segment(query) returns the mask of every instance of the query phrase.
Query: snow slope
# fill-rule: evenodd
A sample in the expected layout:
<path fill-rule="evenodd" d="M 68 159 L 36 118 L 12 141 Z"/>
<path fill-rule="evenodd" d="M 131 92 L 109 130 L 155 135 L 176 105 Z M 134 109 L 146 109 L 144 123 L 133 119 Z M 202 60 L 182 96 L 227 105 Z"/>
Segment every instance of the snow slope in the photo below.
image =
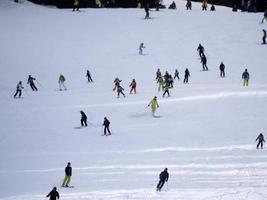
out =
<path fill-rule="evenodd" d="M 0 92 L 1 96 L 0 133 L 0 200 L 32 200 L 43 199 L 53 186 L 57 186 L 62 199 L 110 199 L 114 200 L 133 199 L 191 199 L 222 199 L 249 199 L 256 200 L 266 198 L 267 159 L 266 150 L 256 150 L 254 140 L 260 132 L 264 133 L 267 128 L 267 111 L 266 107 L 267 91 L 266 46 L 261 45 L 261 31 L 267 24 L 259 24 L 263 14 L 257 13 L 234 13 L 228 8 L 216 6 L 217 12 L 202 12 L 198 3 L 193 3 L 193 11 L 184 10 L 184 2 L 177 2 L 178 10 L 151 11 L 152 20 L 144 20 L 144 11 L 140 9 L 82 9 L 80 13 L 40 6 L 25 2 L 19 5 L 7 0 L 1 0 L 0 5 Z M 172 75 L 177 67 L 182 79 L 185 68 L 189 68 L 191 75 L 188 86 L 177 80 L 169 98 L 162 98 L 162 93 L 158 93 L 155 78 L 157 67 L 164 73 L 167 69 Z M 73 165 L 72 189 L 59 188 L 64 175 L 64 168 L 69 160 Z M 155 192 L 159 172 L 166 167 L 170 168 L 170 180 L 161 193 Z M 203 45 L 208 58 L 209 72 L 203 72 L 196 49 L 199 43 Z M 119 77 L 126 91 L 126 98 L 117 98 L 112 90 L 114 77 Z M 161 118 L 153 118 L 147 105 L 154 95 L 158 96 L 160 106 L 157 113 Z M 112 137 L 102 137 L 102 124 L 104 115 L 111 121 Z M 39 92 L 32 92 L 26 83 L 29 73 L 38 79 Z M 24 83 L 23 99 L 13 99 L 12 96 L 19 79 Z M 75 129 L 80 123 L 80 110 L 84 110 L 88 117 L 89 128 Z M 241 75 L 246 67 L 251 75 L 249 87 L 244 88 L 241 83 Z M 58 91 L 58 77 L 61 72 L 66 76 L 67 91 Z M 129 95 L 128 86 L 134 77 L 137 81 L 137 95 Z M 226 78 L 220 78 L 218 67 L 222 60 L 226 66 Z M 137 55 L 140 42 L 145 42 L 145 56 Z M 86 69 L 90 69 L 94 83 L 86 83 Z"/>

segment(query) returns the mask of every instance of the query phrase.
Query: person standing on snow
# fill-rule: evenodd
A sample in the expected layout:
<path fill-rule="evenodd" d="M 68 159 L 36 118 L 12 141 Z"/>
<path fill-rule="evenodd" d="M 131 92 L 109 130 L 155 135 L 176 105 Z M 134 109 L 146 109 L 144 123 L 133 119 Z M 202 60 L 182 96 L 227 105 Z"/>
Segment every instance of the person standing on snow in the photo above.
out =
<path fill-rule="evenodd" d="M 263 35 L 262 42 L 263 40 L 262 44 L 266 44 L 266 30 L 265 29 L 261 30 L 263 31 Z"/>
<path fill-rule="evenodd" d="M 174 81 L 176 77 L 179 81 L 180 80 L 179 75 L 179 73 L 177 69 L 176 68 L 174 75 L 174 79 L 173 77 Z"/>
<path fill-rule="evenodd" d="M 81 121 L 80 119 L 81 123 L 82 128 L 83 126 L 87 126 L 87 117 L 85 113 L 81 110 L 80 112 L 81 116 Z"/>
<path fill-rule="evenodd" d="M 50 200 L 56 200 L 60 198 L 58 191 L 57 193 L 57 189 L 55 186 L 53 189 L 46 197 L 50 197 Z"/>
<path fill-rule="evenodd" d="M 225 65 L 223 63 L 222 61 L 219 67 L 220 71 L 220 77 L 225 77 Z"/>
<path fill-rule="evenodd" d="M 188 83 L 188 79 L 190 75 L 190 73 L 188 69 L 189 68 L 186 68 L 184 77 L 184 81 L 182 82 L 187 83 Z"/>
<path fill-rule="evenodd" d="M 164 83 L 163 77 L 161 75 L 157 80 L 158 85 L 158 89 L 159 93 L 161 91 L 163 91 Z"/>
<path fill-rule="evenodd" d="M 144 43 L 141 43 L 139 47 L 139 55 L 143 55 L 143 48 L 145 48 Z"/>
<path fill-rule="evenodd" d="M 159 180 L 160 178 L 158 185 L 157 183 L 157 187 L 156 190 L 160 192 L 166 181 L 167 182 L 168 182 L 169 176 L 168 169 L 166 168 L 165 167 L 164 171 L 161 172 L 159 176 Z"/>
<path fill-rule="evenodd" d="M 90 71 L 88 70 L 87 69 L 86 76 L 88 78 L 88 82 L 93 82 L 92 78 L 91 77 Z"/>
<path fill-rule="evenodd" d="M 201 61 L 203 69 L 203 71 L 208 71 L 207 63 L 207 59 L 204 53 L 203 53 L 201 57 Z"/>
<path fill-rule="evenodd" d="M 130 88 L 130 93 L 131 95 L 133 91 L 135 95 L 136 93 L 136 85 L 137 85 L 135 80 L 134 78 L 129 86 L 131 89 Z"/>
<path fill-rule="evenodd" d="M 146 15 L 145 14 L 145 19 L 149 19 L 149 4 L 147 3 L 145 3 L 144 7 Z"/>
<path fill-rule="evenodd" d="M 62 185 L 62 187 L 69 187 L 69 184 L 71 179 L 72 173 L 72 169 L 71 164 L 69 161 L 67 165 L 65 168 L 65 175 Z"/>
<path fill-rule="evenodd" d="M 38 90 L 34 83 L 34 80 L 37 80 L 31 76 L 32 75 L 29 75 L 27 84 L 30 84 L 30 86 L 33 91 L 37 91 Z"/>
<path fill-rule="evenodd" d="M 67 89 L 64 84 L 65 80 L 65 77 L 61 74 L 60 73 L 58 84 L 59 82 L 60 92 L 62 90 L 61 86 L 65 87 L 64 88 L 64 90 L 68 90 Z"/>
<path fill-rule="evenodd" d="M 123 92 L 124 88 L 122 86 L 118 85 L 117 88 L 117 96 L 119 99 L 121 93 L 125 98 L 125 94 Z"/>
<path fill-rule="evenodd" d="M 160 0 L 155 0 L 155 5 L 156 11 L 159 11 L 160 4 Z"/>
<path fill-rule="evenodd" d="M 104 121 L 102 125 L 104 126 L 104 135 L 107 135 L 105 136 L 110 135 L 111 135 L 110 128 L 109 130 L 110 121 L 105 117 L 104 116 Z M 108 130 L 108 135 L 107 133 Z"/>
<path fill-rule="evenodd" d="M 250 76 L 246 68 L 242 75 L 243 82 L 243 86 L 248 86 L 248 84 Z"/>
<path fill-rule="evenodd" d="M 199 53 L 200 59 L 204 53 L 204 49 L 205 50 L 203 46 L 200 44 L 199 45 L 197 49 L 197 50 Z"/>
<path fill-rule="evenodd" d="M 21 98 L 22 90 L 23 89 L 25 88 L 22 86 L 22 81 L 19 81 L 19 82 L 16 87 L 16 93 L 14 94 L 14 98 L 16 98 L 17 94 L 19 94 L 19 98 Z"/>
<path fill-rule="evenodd" d="M 148 108 L 150 105 L 152 114 L 154 117 L 157 108 L 159 107 L 157 100 L 157 99 L 156 95 L 150 102 L 148 105 Z"/>
<path fill-rule="evenodd" d="M 75 11 L 75 8 L 78 12 L 79 10 L 79 4 L 80 4 L 79 0 L 74 0 L 73 3 L 73 11 Z"/>
<path fill-rule="evenodd" d="M 258 149 L 260 145 L 262 150 L 263 148 L 263 143 L 265 143 L 264 137 L 262 133 L 260 133 L 258 137 L 257 136 L 256 141 L 258 141 L 258 143 L 256 147 Z"/>

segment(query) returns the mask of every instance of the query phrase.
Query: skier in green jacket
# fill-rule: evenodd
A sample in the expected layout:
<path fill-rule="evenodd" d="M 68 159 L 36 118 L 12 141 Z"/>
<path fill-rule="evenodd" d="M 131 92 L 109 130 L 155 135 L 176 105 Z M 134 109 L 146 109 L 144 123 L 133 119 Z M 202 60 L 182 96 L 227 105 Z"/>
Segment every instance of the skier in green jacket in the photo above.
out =
<path fill-rule="evenodd" d="M 159 107 L 157 100 L 157 99 L 156 95 L 150 102 L 148 105 L 148 108 L 150 105 L 152 114 L 154 117 L 156 109 Z"/>
<path fill-rule="evenodd" d="M 64 84 L 65 80 L 66 80 L 65 77 L 61 74 L 60 73 L 58 84 L 59 82 L 60 92 L 62 89 L 62 85 L 64 88 L 64 90 L 68 90 L 67 89 Z"/>

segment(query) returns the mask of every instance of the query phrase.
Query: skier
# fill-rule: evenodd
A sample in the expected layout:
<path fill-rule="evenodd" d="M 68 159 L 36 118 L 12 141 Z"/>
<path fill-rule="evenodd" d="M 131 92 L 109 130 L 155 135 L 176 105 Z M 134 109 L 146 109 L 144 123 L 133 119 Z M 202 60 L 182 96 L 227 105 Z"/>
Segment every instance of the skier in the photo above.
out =
<path fill-rule="evenodd" d="M 79 2 L 80 4 L 79 0 L 74 0 L 73 3 L 73 11 L 75 11 L 75 8 L 78 12 L 79 10 Z"/>
<path fill-rule="evenodd" d="M 197 50 L 199 53 L 200 59 L 204 53 L 204 49 L 205 50 L 203 46 L 200 44 L 199 45 L 197 49 Z"/>
<path fill-rule="evenodd" d="M 160 179 L 158 184 L 157 185 L 157 191 L 158 191 L 160 192 L 166 181 L 167 182 L 168 182 L 169 176 L 168 169 L 166 168 L 165 167 L 164 171 L 161 172 L 159 176 L 159 180 Z"/>
<path fill-rule="evenodd" d="M 87 70 L 86 75 L 87 79 L 88 77 L 88 82 L 93 82 L 92 77 L 91 79 L 91 74 L 89 70 Z"/>
<path fill-rule="evenodd" d="M 134 78 L 129 86 L 131 89 L 130 88 L 130 93 L 131 95 L 133 91 L 135 95 L 136 93 L 136 85 L 137 85 L 135 80 Z"/>
<path fill-rule="evenodd" d="M 246 68 L 242 75 L 243 82 L 243 86 L 248 86 L 248 82 L 250 77 L 249 78 L 249 74 Z"/>
<path fill-rule="evenodd" d="M 174 75 L 174 81 L 177 76 L 178 81 L 179 79 L 180 81 L 179 74 L 179 73 L 177 69 L 176 68 Z"/>
<path fill-rule="evenodd" d="M 160 0 L 155 0 L 155 5 L 156 11 L 159 11 L 160 4 Z"/>
<path fill-rule="evenodd" d="M 37 91 L 38 90 L 34 83 L 34 80 L 37 80 L 34 78 L 30 75 L 29 75 L 27 84 L 30 84 L 30 88 L 31 87 L 33 91 Z"/>
<path fill-rule="evenodd" d="M 104 123 L 103 121 L 104 131 L 104 135 L 107 135 L 105 136 L 110 135 L 111 135 L 110 129 L 109 128 L 110 122 L 105 116 L 104 119 Z M 108 130 L 108 135 L 107 133 Z"/>
<path fill-rule="evenodd" d="M 265 19 L 267 22 L 267 8 L 264 13 L 264 16 L 261 22 L 262 23 L 263 23 Z"/>
<path fill-rule="evenodd" d="M 57 189 L 55 186 L 53 189 L 46 197 L 50 197 L 50 200 L 55 200 L 60 198 L 58 191 L 57 193 Z"/>
<path fill-rule="evenodd" d="M 139 47 L 139 55 L 143 55 L 143 48 L 145 48 L 144 43 L 141 43 Z"/>
<path fill-rule="evenodd" d="M 61 86 L 65 87 L 64 88 L 64 90 L 68 90 L 67 89 L 64 84 L 65 80 L 65 77 L 61 74 L 60 74 L 58 83 L 59 83 L 60 88 L 60 92 L 62 90 Z"/>
<path fill-rule="evenodd" d="M 160 69 L 158 68 L 157 72 L 156 73 L 156 80 L 158 80 L 158 78 L 162 76 Z"/>
<path fill-rule="evenodd" d="M 225 65 L 223 63 L 222 61 L 219 67 L 220 71 L 220 77 L 225 77 Z"/>
<path fill-rule="evenodd" d="M 117 88 L 117 96 L 119 99 L 121 93 L 125 98 L 125 94 L 123 92 L 124 88 L 122 86 L 118 85 Z"/>
<path fill-rule="evenodd" d="M 83 126 L 87 126 L 87 117 L 85 113 L 81 110 L 80 112 L 81 116 L 81 121 L 80 119 L 81 123 L 82 128 Z"/>
<path fill-rule="evenodd" d="M 189 72 L 188 68 L 186 68 L 184 77 L 184 81 L 182 82 L 187 83 L 188 83 L 188 77 L 190 76 L 190 72 Z"/>
<path fill-rule="evenodd" d="M 191 0 L 187 0 L 186 7 L 187 10 L 191 9 L 190 10 L 192 9 L 192 5 Z"/>
<path fill-rule="evenodd" d="M 263 40 L 262 44 L 266 44 L 266 30 L 265 29 L 261 30 L 263 31 L 263 36 L 262 40 Z"/>
<path fill-rule="evenodd" d="M 169 90 L 170 86 L 166 83 L 164 87 L 164 91 L 163 96 L 164 98 L 166 93 L 167 93 L 169 98 L 170 96 Z"/>
<path fill-rule="evenodd" d="M 258 149 L 260 145 L 262 150 L 263 148 L 263 143 L 265 143 L 264 137 L 262 133 L 260 133 L 258 137 L 257 137 L 255 141 L 259 140 L 258 141 L 258 143 L 256 147 Z"/>
<path fill-rule="evenodd" d="M 72 173 L 72 169 L 71 164 L 69 161 L 67 165 L 65 168 L 65 175 L 62 185 L 62 187 L 69 187 L 69 184 L 71 179 Z"/>
<path fill-rule="evenodd" d="M 155 96 L 150 102 L 148 105 L 148 108 L 150 105 L 151 109 L 152 115 L 155 116 L 155 112 L 156 110 L 159 106 L 157 101 L 157 97 Z"/>
<path fill-rule="evenodd" d="M 23 89 L 25 88 L 22 86 L 22 81 L 19 81 L 19 82 L 16 87 L 16 93 L 14 94 L 14 98 L 16 98 L 17 94 L 19 94 L 19 98 L 21 98 L 22 90 Z"/>
<path fill-rule="evenodd" d="M 203 71 L 208 71 L 207 64 L 207 59 L 204 53 L 203 53 L 201 57 L 201 64 L 202 62 Z"/>
<path fill-rule="evenodd" d="M 174 1 L 170 4 L 170 5 L 168 9 L 176 9 L 176 5 Z"/>
<path fill-rule="evenodd" d="M 146 15 L 145 14 L 145 19 L 149 19 L 149 5 L 147 2 L 144 6 L 145 11 Z"/>
<path fill-rule="evenodd" d="M 123 81 L 118 78 L 115 78 L 114 82 L 115 84 L 113 90 L 114 92 L 116 89 L 120 84 L 121 81 Z"/>
<path fill-rule="evenodd" d="M 203 0 L 202 3 L 202 10 L 204 11 L 205 10 L 206 12 L 208 4 L 207 0 Z"/>
<path fill-rule="evenodd" d="M 162 76 L 161 76 L 157 79 L 158 87 L 158 91 L 163 91 L 164 81 Z"/>
<path fill-rule="evenodd" d="M 210 9 L 210 11 L 215 11 L 215 7 L 213 3 Z"/>

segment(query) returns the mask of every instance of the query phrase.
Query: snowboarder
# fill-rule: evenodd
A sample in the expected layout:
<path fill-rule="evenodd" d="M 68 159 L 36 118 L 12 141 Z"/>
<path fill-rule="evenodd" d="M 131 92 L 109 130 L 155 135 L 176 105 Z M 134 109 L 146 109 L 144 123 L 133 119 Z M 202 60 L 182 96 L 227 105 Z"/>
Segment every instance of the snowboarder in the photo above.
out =
<path fill-rule="evenodd" d="M 158 191 L 160 192 L 166 181 L 167 182 L 168 182 L 169 176 L 168 169 L 166 168 L 165 167 L 164 171 L 161 172 L 159 176 L 159 180 L 160 179 L 158 184 L 157 185 L 157 191 Z"/>
<path fill-rule="evenodd" d="M 164 89 L 163 97 L 165 97 L 166 92 L 167 93 L 169 98 L 170 96 L 169 90 L 170 86 L 167 84 L 165 84 Z"/>
<path fill-rule="evenodd" d="M 175 80 L 176 76 L 178 80 L 180 80 L 179 75 L 179 73 L 177 69 L 176 68 L 174 75 L 174 78 L 173 79 Z"/>
<path fill-rule="evenodd" d="M 30 84 L 30 86 L 33 91 L 37 91 L 38 90 L 34 83 L 34 80 L 37 80 L 31 76 L 32 75 L 29 75 L 27 84 Z"/>
<path fill-rule="evenodd" d="M 168 9 L 176 9 L 176 3 L 173 1 L 170 5 Z"/>
<path fill-rule="evenodd" d="M 133 91 L 135 95 L 136 93 L 136 85 L 137 85 L 135 80 L 134 78 L 129 86 L 131 89 L 130 88 L 130 93 L 131 95 Z"/>
<path fill-rule="evenodd" d="M 16 98 L 17 94 L 19 94 L 19 98 L 21 98 L 22 90 L 23 89 L 25 88 L 22 86 L 22 81 L 19 81 L 19 82 L 16 87 L 16 93 L 14 94 L 14 98 Z"/>
<path fill-rule="evenodd" d="M 225 65 L 223 63 L 222 61 L 219 67 L 220 71 L 220 77 L 225 77 Z"/>
<path fill-rule="evenodd" d="M 92 77 L 91 79 L 91 74 L 89 70 L 87 70 L 86 75 L 87 79 L 88 77 L 88 82 L 93 82 Z"/>
<path fill-rule="evenodd" d="M 200 59 L 204 53 L 204 49 L 205 50 L 203 46 L 200 44 L 199 45 L 197 49 L 197 50 L 199 53 Z"/>
<path fill-rule="evenodd" d="M 125 98 L 125 94 L 123 92 L 124 88 L 122 86 L 118 85 L 117 88 L 117 96 L 119 99 L 121 93 Z"/>
<path fill-rule="evenodd" d="M 255 141 L 258 141 L 258 143 L 256 147 L 258 149 L 260 145 L 262 150 L 263 148 L 263 143 L 265 143 L 264 137 L 262 133 L 260 133 L 258 137 L 257 137 Z"/>
<path fill-rule="evenodd" d="M 264 16 L 261 22 L 262 23 L 263 23 L 265 19 L 267 22 L 267 8 L 264 13 Z"/>
<path fill-rule="evenodd" d="M 190 73 L 188 69 L 189 68 L 186 68 L 184 77 L 184 81 L 182 82 L 187 83 L 188 83 L 188 77 L 190 77 Z"/>
<path fill-rule="evenodd" d="M 157 101 L 157 97 L 155 96 L 150 102 L 148 105 L 148 108 L 150 105 L 151 109 L 152 115 L 155 116 L 155 112 L 156 110 L 159 106 Z"/>
<path fill-rule="evenodd" d="M 208 71 L 207 64 L 207 59 L 204 53 L 203 53 L 201 57 L 201 64 L 202 62 L 203 71 Z"/>
<path fill-rule="evenodd" d="M 50 197 L 50 200 L 55 200 L 60 198 L 58 191 L 57 193 L 57 189 L 55 186 L 53 189 L 46 197 Z"/>
<path fill-rule="evenodd" d="M 79 4 L 80 4 L 79 0 L 74 0 L 73 3 L 73 11 L 75 11 L 75 8 L 78 12 L 79 10 Z"/>
<path fill-rule="evenodd" d="M 207 0 L 203 0 L 202 3 L 202 10 L 204 11 L 205 10 L 206 12 L 208 4 Z"/>
<path fill-rule="evenodd" d="M 120 84 L 121 81 L 123 81 L 118 78 L 115 78 L 114 82 L 115 84 L 113 90 L 114 92 L 116 89 Z"/>
<path fill-rule="evenodd" d="M 248 76 L 250 76 L 246 68 L 242 75 L 243 82 L 243 86 L 248 86 L 248 82 L 250 77 Z"/>
<path fill-rule="evenodd" d="M 187 0 L 186 7 L 187 10 L 191 10 L 192 9 L 192 5 L 191 0 Z"/>
<path fill-rule="evenodd" d="M 105 116 L 104 119 L 104 123 L 103 121 L 104 131 L 104 135 L 107 135 L 105 136 L 110 135 L 111 135 L 110 129 L 109 128 L 110 122 Z M 108 130 L 108 135 L 107 133 Z"/>
<path fill-rule="evenodd" d="M 82 128 L 83 126 L 87 126 L 87 117 L 85 113 L 81 110 L 80 112 L 81 116 L 81 121 L 80 119 L 81 123 Z"/>
<path fill-rule="evenodd" d="M 62 185 L 62 187 L 69 187 L 69 184 L 71 179 L 72 173 L 72 169 L 71 164 L 72 163 L 68 162 L 66 167 L 65 168 L 65 175 Z"/>
<path fill-rule="evenodd" d="M 158 87 L 158 91 L 163 91 L 164 81 L 162 76 L 161 76 L 157 79 Z"/>
<path fill-rule="evenodd" d="M 61 86 L 65 87 L 64 88 L 64 90 L 68 90 L 67 89 L 64 84 L 65 80 L 65 77 L 61 74 L 60 73 L 58 84 L 59 82 L 60 92 L 62 90 Z"/>
<path fill-rule="evenodd" d="M 266 44 L 266 30 L 265 29 L 261 30 L 263 31 L 263 36 L 262 40 L 263 40 L 262 44 Z"/>
<path fill-rule="evenodd" d="M 210 11 L 215 11 L 216 10 L 214 5 L 213 3 L 210 9 Z"/>
<path fill-rule="evenodd" d="M 139 47 L 139 55 L 143 55 L 143 48 L 145 48 L 144 43 L 141 43 Z"/>

